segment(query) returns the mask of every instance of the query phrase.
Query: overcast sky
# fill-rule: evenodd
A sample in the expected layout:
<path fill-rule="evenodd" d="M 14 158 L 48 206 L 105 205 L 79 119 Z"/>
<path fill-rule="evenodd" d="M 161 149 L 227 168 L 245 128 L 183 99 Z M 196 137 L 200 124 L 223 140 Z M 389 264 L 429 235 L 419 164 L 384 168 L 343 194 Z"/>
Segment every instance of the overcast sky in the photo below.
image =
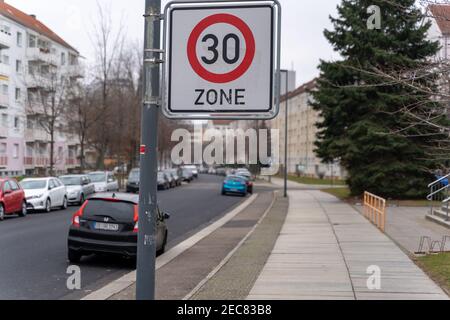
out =
<path fill-rule="evenodd" d="M 299 85 L 310 80 L 318 75 L 317 66 L 320 59 L 330 60 L 337 57 L 323 36 L 323 30 L 330 27 L 328 16 L 336 14 L 336 7 L 340 0 L 318 0 L 314 1 L 296 0 L 280 0 L 283 9 L 282 26 L 282 68 L 293 69 L 297 71 L 297 84 Z M 29 14 L 36 14 L 38 18 L 81 52 L 89 62 L 93 60 L 92 44 L 88 35 L 92 30 L 97 8 L 96 1 L 90 0 L 6 0 L 6 2 Z M 143 39 L 144 20 L 143 16 L 145 0 L 98 0 L 100 4 L 110 5 L 114 20 L 120 22 L 122 16 L 129 39 L 134 41 Z M 163 0 L 163 6 L 168 2 Z"/>

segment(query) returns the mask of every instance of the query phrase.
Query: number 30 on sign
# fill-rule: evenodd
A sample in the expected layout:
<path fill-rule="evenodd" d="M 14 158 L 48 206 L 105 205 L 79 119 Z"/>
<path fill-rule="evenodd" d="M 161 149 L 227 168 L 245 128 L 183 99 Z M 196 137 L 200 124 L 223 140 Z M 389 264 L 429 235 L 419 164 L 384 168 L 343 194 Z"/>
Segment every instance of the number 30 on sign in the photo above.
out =
<path fill-rule="evenodd" d="M 172 2 L 165 8 L 165 41 L 166 63 L 164 70 L 164 83 L 163 90 L 164 112 L 167 117 L 178 119 L 270 119 L 278 115 L 279 101 L 279 77 L 280 19 L 281 11 L 279 3 L 275 0 L 232 2 L 231 1 L 198 2 Z"/>

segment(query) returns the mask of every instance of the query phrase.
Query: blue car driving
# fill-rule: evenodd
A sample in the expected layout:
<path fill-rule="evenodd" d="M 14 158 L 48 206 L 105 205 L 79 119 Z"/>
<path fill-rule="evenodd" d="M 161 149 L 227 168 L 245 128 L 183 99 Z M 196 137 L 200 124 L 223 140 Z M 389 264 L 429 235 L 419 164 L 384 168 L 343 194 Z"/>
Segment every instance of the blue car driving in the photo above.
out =
<path fill-rule="evenodd" d="M 246 179 L 242 177 L 234 175 L 229 175 L 231 176 L 227 176 L 223 183 L 222 191 L 222 195 L 231 194 L 238 194 L 244 196 L 246 196 L 248 192 L 248 188 Z"/>

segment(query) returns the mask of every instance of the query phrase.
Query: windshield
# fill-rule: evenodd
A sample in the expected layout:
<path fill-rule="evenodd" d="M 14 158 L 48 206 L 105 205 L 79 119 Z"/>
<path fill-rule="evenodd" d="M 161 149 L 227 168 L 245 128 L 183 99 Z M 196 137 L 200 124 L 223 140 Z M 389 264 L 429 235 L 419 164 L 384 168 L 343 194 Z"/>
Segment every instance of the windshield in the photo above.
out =
<path fill-rule="evenodd" d="M 92 182 L 96 183 L 101 182 L 106 182 L 106 174 L 104 173 L 91 173 L 93 174 L 89 174 L 89 176 Z"/>
<path fill-rule="evenodd" d="M 66 187 L 67 186 L 77 186 L 81 185 L 81 178 L 79 177 L 61 177 L 60 179 Z"/>
<path fill-rule="evenodd" d="M 138 170 L 134 170 L 130 172 L 129 179 L 131 181 L 139 181 L 140 175 L 140 171 Z"/>
<path fill-rule="evenodd" d="M 231 177 L 227 177 L 226 182 L 241 182 L 241 183 L 245 182 L 245 179 L 241 177 L 233 176 L 229 176 Z"/>
<path fill-rule="evenodd" d="M 20 183 L 21 187 L 25 190 L 30 190 L 45 189 L 47 185 L 47 181 L 45 180 L 38 180 L 34 181 L 24 181 Z"/>

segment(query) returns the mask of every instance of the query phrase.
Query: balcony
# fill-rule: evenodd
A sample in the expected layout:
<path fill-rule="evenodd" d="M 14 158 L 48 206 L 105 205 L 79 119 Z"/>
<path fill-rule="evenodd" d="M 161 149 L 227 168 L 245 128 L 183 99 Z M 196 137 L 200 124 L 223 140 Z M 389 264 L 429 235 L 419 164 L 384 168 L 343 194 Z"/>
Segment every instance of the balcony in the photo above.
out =
<path fill-rule="evenodd" d="M 42 63 L 45 63 L 53 65 L 57 65 L 58 60 L 58 56 L 56 54 L 52 53 L 50 49 L 40 48 L 27 48 L 27 57 L 29 61 L 34 61 Z"/>
<path fill-rule="evenodd" d="M 1 76 L 2 80 L 7 81 L 9 80 L 9 77 L 11 73 L 11 66 L 3 63 L 0 63 L 0 78 Z"/>
<path fill-rule="evenodd" d="M 24 160 L 24 166 L 27 168 L 43 167 L 47 167 L 49 164 L 49 158 L 39 156 L 37 157 L 25 157 Z"/>
<path fill-rule="evenodd" d="M 50 140 L 47 132 L 41 129 L 26 129 L 25 136 L 26 143 L 27 142 L 47 142 Z"/>
<path fill-rule="evenodd" d="M 11 45 L 12 38 L 11 33 L 8 33 L 3 30 L 0 30 L 0 50 L 7 49 L 9 49 Z"/>
<path fill-rule="evenodd" d="M 9 96 L 7 95 L 0 94 L 0 109 L 5 109 L 9 107 L 10 105 L 9 100 Z"/>
<path fill-rule="evenodd" d="M 72 158 L 67 158 L 66 161 L 66 167 L 69 168 L 76 168 L 80 166 L 80 161 L 78 159 Z"/>
<path fill-rule="evenodd" d="M 69 77 L 75 79 L 84 78 L 84 74 L 83 69 L 80 65 L 70 65 L 66 67 L 66 71 Z"/>
<path fill-rule="evenodd" d="M 8 128 L 1 124 L 0 125 L 0 140 L 3 139 L 9 138 L 8 137 Z"/>
<path fill-rule="evenodd" d="M 32 75 L 30 74 L 26 76 L 25 84 L 28 89 L 51 88 L 51 82 L 48 78 L 41 75 Z"/>
<path fill-rule="evenodd" d="M 3 168 L 8 166 L 8 157 L 4 155 L 1 155 L 0 158 L 0 167 L 2 167 Z"/>

